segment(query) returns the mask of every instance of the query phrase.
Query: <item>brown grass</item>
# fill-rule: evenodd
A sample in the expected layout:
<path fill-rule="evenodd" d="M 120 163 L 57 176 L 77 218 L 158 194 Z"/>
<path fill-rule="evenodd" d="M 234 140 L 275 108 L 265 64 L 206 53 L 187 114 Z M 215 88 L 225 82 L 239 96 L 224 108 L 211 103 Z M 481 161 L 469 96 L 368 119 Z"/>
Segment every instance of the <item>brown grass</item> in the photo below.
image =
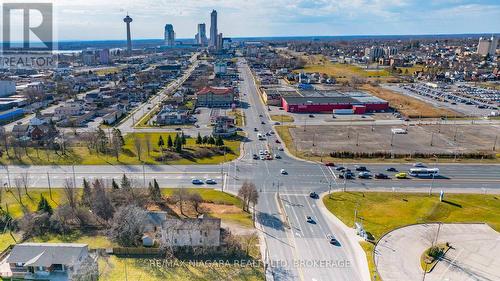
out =
<path fill-rule="evenodd" d="M 414 98 L 386 89 L 366 84 L 360 88 L 369 92 L 373 95 L 388 101 L 391 107 L 396 109 L 403 114 L 408 117 L 413 118 L 417 118 L 419 117 L 426 118 L 453 117 L 458 117 L 462 116 L 461 114 L 452 110 L 442 108 L 438 108 L 430 104 Z"/>

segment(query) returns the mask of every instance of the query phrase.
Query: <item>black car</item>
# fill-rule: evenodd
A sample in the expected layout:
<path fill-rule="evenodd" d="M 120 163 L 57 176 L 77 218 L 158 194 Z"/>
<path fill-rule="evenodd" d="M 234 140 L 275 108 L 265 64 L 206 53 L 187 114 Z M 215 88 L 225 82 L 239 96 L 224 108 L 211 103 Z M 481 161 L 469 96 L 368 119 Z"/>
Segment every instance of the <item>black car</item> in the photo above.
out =
<path fill-rule="evenodd" d="M 313 114 L 309 114 L 310 119 L 311 118 L 314 118 L 314 115 Z"/>
<path fill-rule="evenodd" d="M 256 154 L 253 154 L 253 158 L 254 160 L 258 160 L 259 158 L 260 157 Z"/>
<path fill-rule="evenodd" d="M 265 124 L 265 122 L 263 121 L 261 121 L 261 124 Z"/>
<path fill-rule="evenodd" d="M 368 171 L 368 169 L 364 166 L 356 166 L 356 171 Z"/>
<path fill-rule="evenodd" d="M 336 168 L 337 171 L 341 171 L 346 169 L 342 166 L 340 166 Z"/>
<path fill-rule="evenodd" d="M 354 178 L 354 174 L 351 172 L 345 172 L 341 174 L 340 173 L 339 178 L 344 179 L 352 179 Z"/>
<path fill-rule="evenodd" d="M 386 171 L 391 172 L 398 172 L 398 170 L 396 168 L 392 167 L 388 168 L 387 167 Z"/>
<path fill-rule="evenodd" d="M 375 178 L 378 179 L 389 179 L 389 176 L 385 174 L 381 173 L 377 173 L 376 175 L 375 173 Z"/>
<path fill-rule="evenodd" d="M 254 128 L 254 131 L 257 132 L 259 130 L 256 128 Z"/>
<path fill-rule="evenodd" d="M 317 193 L 316 192 L 312 192 L 308 195 L 312 198 L 315 199 L 319 197 Z"/>

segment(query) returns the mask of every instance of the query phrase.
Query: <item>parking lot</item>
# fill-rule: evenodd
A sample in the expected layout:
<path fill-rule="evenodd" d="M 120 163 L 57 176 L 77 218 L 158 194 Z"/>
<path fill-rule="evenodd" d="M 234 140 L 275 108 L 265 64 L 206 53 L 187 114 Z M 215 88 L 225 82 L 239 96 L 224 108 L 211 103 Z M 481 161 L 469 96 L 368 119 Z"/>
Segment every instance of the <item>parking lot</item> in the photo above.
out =
<path fill-rule="evenodd" d="M 435 125 L 397 126 L 382 125 L 344 126 L 308 126 L 304 131 L 304 126 L 298 126 L 290 129 L 290 133 L 296 147 L 301 151 L 307 151 L 317 155 L 327 154 L 333 151 L 372 152 L 392 152 L 396 154 L 421 153 L 440 153 L 445 154 L 483 152 L 492 152 L 495 140 L 500 133 L 500 125 L 454 125 L 451 120 L 445 124 Z M 402 128 L 407 129 L 407 134 L 392 134 L 391 128 Z M 497 139 L 496 152 L 500 151 L 500 140 Z"/>
<path fill-rule="evenodd" d="M 467 85 L 453 85 L 452 87 L 440 88 L 434 88 L 422 83 L 417 84 L 387 85 L 385 87 L 398 92 L 421 100 L 429 103 L 437 107 L 448 108 L 468 116 L 473 116 L 478 117 L 491 115 L 492 111 L 497 112 L 499 108 L 500 91 L 484 89 Z"/>

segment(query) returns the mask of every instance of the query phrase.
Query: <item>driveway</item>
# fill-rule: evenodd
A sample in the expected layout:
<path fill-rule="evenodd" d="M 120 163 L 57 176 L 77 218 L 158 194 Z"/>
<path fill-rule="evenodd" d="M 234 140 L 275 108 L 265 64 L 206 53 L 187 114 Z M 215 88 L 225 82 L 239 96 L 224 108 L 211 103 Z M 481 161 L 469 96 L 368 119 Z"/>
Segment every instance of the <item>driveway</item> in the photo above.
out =
<path fill-rule="evenodd" d="M 413 280 L 433 280 L 440 281 L 451 280 L 455 281 L 476 280 L 500 280 L 500 258 L 497 254 L 500 250 L 500 234 L 485 224 L 434 224 L 425 224 L 413 225 L 397 229 L 383 236 L 375 248 L 375 261 L 382 280 L 386 281 Z M 437 236 L 437 244 L 449 242 L 452 247 L 446 254 L 445 258 L 439 262 L 433 270 L 425 275 L 420 265 L 420 258 L 422 253 L 431 246 L 433 239 Z"/>

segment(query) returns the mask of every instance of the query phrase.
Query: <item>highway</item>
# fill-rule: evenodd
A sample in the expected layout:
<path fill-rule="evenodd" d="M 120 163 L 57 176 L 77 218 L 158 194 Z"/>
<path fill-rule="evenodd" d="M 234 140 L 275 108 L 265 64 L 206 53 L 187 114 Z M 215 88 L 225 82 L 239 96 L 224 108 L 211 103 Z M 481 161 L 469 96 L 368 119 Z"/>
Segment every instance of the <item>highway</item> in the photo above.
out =
<path fill-rule="evenodd" d="M 259 201 L 256 207 L 257 226 L 262 233 L 266 250 L 263 257 L 268 266 L 267 274 L 277 280 L 368 280 L 365 256 L 355 255 L 358 244 L 352 244 L 342 229 L 327 219 L 318 208 L 318 199 L 309 198 L 310 191 L 321 193 L 334 190 L 346 189 L 353 191 L 373 190 L 402 191 L 407 190 L 427 192 L 431 189 L 436 193 L 443 189 L 483 192 L 500 190 L 500 165 L 491 165 L 426 163 L 431 167 L 437 166 L 440 170 L 440 176 L 433 179 L 421 179 L 413 178 L 402 180 L 394 179 L 394 173 L 384 172 L 389 167 L 393 167 L 400 171 L 408 171 L 412 166 L 399 164 L 368 164 L 364 165 L 374 174 L 382 171 L 392 177 L 387 180 L 369 180 L 357 179 L 345 181 L 339 178 L 335 167 L 327 167 L 322 164 L 298 160 L 277 149 L 276 135 L 272 134 L 262 141 L 258 140 L 254 128 L 263 133 L 273 131 L 273 125 L 269 118 L 267 109 L 261 101 L 248 66 L 241 60 L 238 66 L 243 80 L 240 86 L 242 108 L 246 117 L 244 128 L 248 135 L 248 140 L 244 142 L 240 158 L 232 162 L 219 165 L 177 165 L 83 166 L 8 166 L 0 167 L 0 179 L 6 184 L 13 186 L 16 178 L 27 172 L 31 187 L 48 187 L 50 177 L 50 187 L 61 187 L 66 179 L 74 179 L 79 186 L 83 178 L 102 178 L 119 180 L 122 175 L 126 174 L 137 181 L 139 186 L 155 177 L 163 187 L 193 187 L 191 180 L 195 178 L 204 179 L 211 178 L 217 180 L 217 185 L 204 187 L 212 187 L 236 194 L 244 180 L 255 182 L 259 192 Z M 281 159 L 265 161 L 252 159 L 252 155 L 266 149 L 280 155 Z M 340 242 L 340 246 L 331 245 L 325 236 L 333 233 Z M 131 120 L 121 124 L 125 132 L 133 125 Z M 306 216 L 311 216 L 316 223 L 306 223 Z M 344 166 L 354 171 L 354 165 Z M 280 169 L 285 169 L 288 174 L 281 174 Z M 140 112 L 136 112 L 136 117 L 142 116 Z M 156 100 L 148 105 L 154 105 Z"/>

